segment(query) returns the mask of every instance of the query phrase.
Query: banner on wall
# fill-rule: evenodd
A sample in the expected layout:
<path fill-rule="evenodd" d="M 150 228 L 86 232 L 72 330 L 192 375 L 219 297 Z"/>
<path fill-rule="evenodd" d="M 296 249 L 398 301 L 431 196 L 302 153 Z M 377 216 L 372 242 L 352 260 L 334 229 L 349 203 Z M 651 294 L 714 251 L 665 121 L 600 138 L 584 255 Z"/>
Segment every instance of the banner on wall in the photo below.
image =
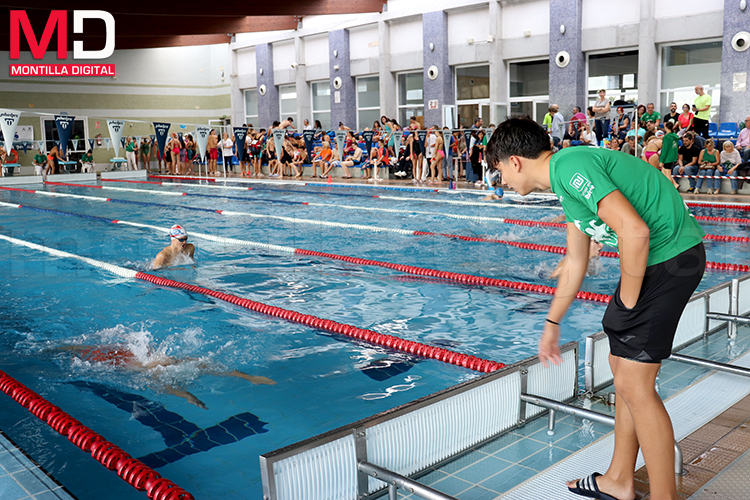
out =
<path fill-rule="evenodd" d="M 178 138 L 181 142 L 183 139 L 183 133 L 181 132 L 177 132 Z M 183 126 L 180 127 L 184 128 Z"/>
<path fill-rule="evenodd" d="M 103 138 L 104 142 L 108 150 L 111 148 L 111 139 L 109 138 Z"/>
<path fill-rule="evenodd" d="M 66 153 L 68 142 L 73 131 L 75 117 L 66 115 L 65 116 L 59 115 L 55 115 L 55 121 L 60 141 L 60 146 L 61 152 L 64 156 Z"/>
<path fill-rule="evenodd" d="M 346 130 L 336 130 L 335 133 L 337 144 L 337 150 L 339 155 L 338 157 L 342 162 L 344 158 L 343 153 L 344 145 L 346 140 L 347 132 Z"/>
<path fill-rule="evenodd" d="M 95 142 L 95 139 L 88 139 L 89 149 L 93 151 Z"/>
<path fill-rule="evenodd" d="M 39 150 L 45 151 L 45 145 L 44 141 L 37 141 L 37 145 Z"/>
<path fill-rule="evenodd" d="M 470 129 L 464 129 L 463 131 L 464 137 L 466 144 L 466 151 L 467 159 L 471 154 L 471 144 L 472 130 Z"/>
<path fill-rule="evenodd" d="M 148 136 L 150 137 L 150 141 L 152 145 L 155 144 L 156 138 L 156 137 L 157 136 L 153 135 Z"/>
<path fill-rule="evenodd" d="M 303 130 L 303 136 L 307 153 L 308 162 L 311 162 L 313 157 L 314 141 L 315 130 Z"/>
<path fill-rule="evenodd" d="M 366 155 L 368 159 L 372 148 L 372 139 L 374 134 L 375 133 L 371 130 L 367 131 L 362 131 L 362 135 L 365 140 L 366 150 Z"/>
<path fill-rule="evenodd" d="M 403 134 L 403 131 L 395 131 L 393 132 L 394 142 L 394 151 L 396 155 L 398 155 L 400 151 Z"/>
<path fill-rule="evenodd" d="M 0 109 L 0 123 L 2 130 L 6 150 L 8 151 L 12 148 L 17 126 L 21 115 L 20 111 L 16 111 L 8 109 Z"/>
<path fill-rule="evenodd" d="M 418 140 L 419 142 L 420 150 L 424 156 L 427 156 L 423 153 L 425 153 L 425 142 L 427 135 L 427 131 L 425 130 L 418 130 L 417 133 Z"/>
<path fill-rule="evenodd" d="M 110 134 L 111 140 L 110 142 L 113 146 L 115 150 L 115 157 L 119 157 L 120 144 L 125 145 L 122 141 L 122 135 L 124 128 L 125 124 L 125 120 L 120 120 L 108 119 L 107 123 Z M 108 149 L 109 149 L 109 144 L 107 145 Z"/>
<path fill-rule="evenodd" d="M 196 142 L 198 146 L 200 156 L 203 161 L 205 161 L 206 151 L 208 139 L 210 132 L 211 128 L 208 126 L 202 126 L 198 125 L 200 126 L 196 126 Z"/>
<path fill-rule="evenodd" d="M 246 150 L 245 144 L 247 135 L 248 127 L 233 127 L 236 144 L 236 149 L 238 160 L 241 160 L 245 158 L 244 154 L 240 152 L 245 152 Z"/>
<path fill-rule="evenodd" d="M 79 140 L 78 139 L 74 139 L 72 140 L 74 151 L 78 151 Z"/>
<path fill-rule="evenodd" d="M 273 129 L 274 144 L 276 153 L 280 159 L 280 152 L 283 145 L 283 141 L 285 134 L 285 130 L 281 129 Z"/>
<path fill-rule="evenodd" d="M 157 145 L 159 149 L 160 154 L 163 156 L 170 127 L 171 123 L 157 122 L 153 123 Z"/>

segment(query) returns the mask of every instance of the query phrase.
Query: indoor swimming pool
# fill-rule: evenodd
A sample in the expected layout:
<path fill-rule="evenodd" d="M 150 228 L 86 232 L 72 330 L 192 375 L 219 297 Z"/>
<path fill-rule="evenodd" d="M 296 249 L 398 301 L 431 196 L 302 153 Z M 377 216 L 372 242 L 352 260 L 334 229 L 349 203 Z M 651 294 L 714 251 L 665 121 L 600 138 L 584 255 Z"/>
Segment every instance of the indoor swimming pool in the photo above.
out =
<path fill-rule="evenodd" d="M 565 245 L 565 230 L 548 223 L 563 212 L 549 196 L 507 197 L 501 202 L 483 203 L 477 194 L 272 183 L 177 182 L 151 178 L 150 183 L 82 182 L 77 185 L 24 185 L 22 190 L 0 190 L 0 234 L 78 255 L 409 340 L 507 364 L 533 356 L 552 295 L 397 271 L 386 267 L 289 252 L 282 247 L 552 287 L 550 275 L 562 257 L 546 248 Z M 0 310 L 5 328 L 0 337 L 2 369 L 198 498 L 223 499 L 262 498 L 258 456 L 476 377 L 477 371 L 397 351 L 251 311 L 196 293 L 120 277 L 82 263 L 1 241 L 3 276 Z M 0 428 L 79 499 L 144 497 L 16 404 L 0 412 Z M 226 238 L 221 242 L 190 236 L 196 247 L 195 261 L 156 271 L 149 269 L 154 256 L 170 242 L 165 231 L 137 225 L 167 228 L 178 223 L 188 231 Z M 599 330 L 606 305 L 596 300 L 575 300 L 562 327 L 562 342 L 580 341 Z M 601 257 L 582 289 L 595 294 L 612 294 L 620 273 L 616 258 Z M 710 240 L 705 240 L 708 261 L 749 265 L 748 241 Z M 704 231 L 713 235 L 742 236 L 746 227 L 741 223 L 703 220 Z M 690 207 L 698 217 L 747 218 L 745 210 Z M 740 273 L 707 270 L 698 291 L 726 281 Z M 120 347 L 139 360 L 141 368 L 132 370 L 109 352 Z M 257 385 L 234 372 L 273 380 Z M 542 251 L 512 246 L 507 241 L 540 245 Z M 80 350 L 88 345 L 104 350 L 94 357 Z M 177 361 L 165 367 L 158 362 L 166 358 Z"/>

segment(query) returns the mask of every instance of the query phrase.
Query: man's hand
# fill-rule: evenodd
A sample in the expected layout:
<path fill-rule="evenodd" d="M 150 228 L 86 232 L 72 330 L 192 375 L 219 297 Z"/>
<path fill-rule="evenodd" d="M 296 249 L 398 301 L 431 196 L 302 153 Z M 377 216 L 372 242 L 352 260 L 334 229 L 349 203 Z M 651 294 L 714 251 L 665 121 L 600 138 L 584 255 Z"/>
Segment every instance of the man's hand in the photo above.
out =
<path fill-rule="evenodd" d="M 562 361 L 559 347 L 560 331 L 559 325 L 555 325 L 546 321 L 545 322 L 543 332 L 539 342 L 538 355 L 542 365 L 546 368 L 549 362 L 555 365 L 560 365 Z"/>

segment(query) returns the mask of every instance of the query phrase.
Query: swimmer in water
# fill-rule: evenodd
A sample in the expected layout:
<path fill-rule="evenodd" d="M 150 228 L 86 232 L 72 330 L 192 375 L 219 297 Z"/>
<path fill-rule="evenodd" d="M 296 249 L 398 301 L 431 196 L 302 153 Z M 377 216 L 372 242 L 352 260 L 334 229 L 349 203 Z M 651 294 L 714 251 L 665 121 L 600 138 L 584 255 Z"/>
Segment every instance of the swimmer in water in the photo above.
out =
<path fill-rule="evenodd" d="M 589 264 L 587 270 L 587 275 L 592 276 L 598 274 L 599 270 L 596 265 L 596 263 L 599 259 L 603 245 L 595 240 L 591 239 L 589 247 Z M 558 264 L 556 268 L 550 276 L 550 279 L 560 277 L 566 267 L 567 257 L 564 257 Z"/>
<path fill-rule="evenodd" d="M 194 245 L 187 243 L 187 231 L 179 225 L 173 225 L 170 230 L 171 244 L 160 252 L 153 261 L 153 269 L 156 269 L 169 266 L 181 256 L 185 256 L 193 258 L 195 250 Z"/>
<path fill-rule="evenodd" d="M 146 362 L 142 362 L 127 346 L 121 345 L 92 346 L 87 345 L 70 345 L 57 348 L 62 351 L 75 352 L 78 359 L 92 363 L 99 363 L 136 372 L 145 372 L 162 367 L 175 366 L 188 362 L 199 361 L 195 358 L 177 358 L 170 356 L 156 356 Z M 196 366 L 202 373 L 218 376 L 241 378 L 250 382 L 255 385 L 276 385 L 275 381 L 267 377 L 250 375 L 237 370 L 225 371 L 205 362 L 199 362 Z M 206 405 L 190 392 L 170 386 L 162 389 L 167 393 L 184 399 L 190 403 L 203 409 L 207 409 Z"/>

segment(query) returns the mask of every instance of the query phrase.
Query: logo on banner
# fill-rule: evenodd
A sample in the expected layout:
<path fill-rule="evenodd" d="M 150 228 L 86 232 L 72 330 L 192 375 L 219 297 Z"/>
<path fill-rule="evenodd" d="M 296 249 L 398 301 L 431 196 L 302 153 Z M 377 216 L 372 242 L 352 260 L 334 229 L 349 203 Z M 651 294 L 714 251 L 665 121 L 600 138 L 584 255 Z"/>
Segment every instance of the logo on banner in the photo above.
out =
<path fill-rule="evenodd" d="M 393 132 L 395 151 L 397 152 L 401 150 L 402 144 L 403 131 L 395 131 Z"/>
<path fill-rule="evenodd" d="M 8 150 L 12 148 L 13 141 L 16 136 L 16 130 L 20 116 L 20 112 L 8 109 L 0 110 L 0 119 L 1 117 L 0 125 L 4 141 Z"/>
<path fill-rule="evenodd" d="M 370 131 L 364 131 L 363 130 L 362 135 L 365 140 L 366 147 L 367 151 L 368 156 L 369 155 L 372 148 L 372 140 L 374 133 L 371 129 Z"/>
<path fill-rule="evenodd" d="M 196 140 L 201 158 L 201 160 L 205 158 L 206 151 L 208 138 L 210 134 L 210 127 L 206 126 L 196 126 Z"/>
<path fill-rule="evenodd" d="M 315 132 L 314 130 L 303 130 L 303 137 L 307 154 L 310 159 L 313 157 L 313 143 Z"/>
<path fill-rule="evenodd" d="M 335 133 L 337 144 L 337 150 L 339 155 L 339 159 L 343 161 L 343 153 L 344 143 L 346 139 L 347 131 L 345 130 L 336 130 Z"/>
<path fill-rule="evenodd" d="M 236 149 L 238 158 L 245 158 L 240 152 L 245 151 L 245 145 L 248 128 L 246 127 L 234 127 L 234 134 L 237 145 Z"/>
<path fill-rule="evenodd" d="M 418 130 L 417 133 L 418 140 L 420 145 L 420 150 L 424 152 L 424 146 L 427 135 L 427 131 L 425 130 Z"/>
<path fill-rule="evenodd" d="M 57 31 L 57 60 L 64 60 L 68 58 L 68 10 L 52 10 L 40 38 L 36 35 L 25 10 L 10 10 L 10 60 L 20 60 L 20 43 L 22 33 L 34 59 L 43 59 L 46 53 L 55 31 Z M 73 59 L 105 59 L 112 56 L 115 48 L 115 19 L 109 12 L 98 10 L 73 10 L 73 34 L 84 34 L 84 20 L 95 19 L 105 22 L 105 46 L 100 50 L 84 50 L 82 40 L 73 41 Z M 115 76 L 115 64 L 10 64 L 10 76 Z"/>
<path fill-rule="evenodd" d="M 168 134 L 171 124 L 162 122 L 154 122 L 153 125 L 154 127 L 157 145 L 159 149 L 160 154 L 164 155 L 164 151 Z"/>
<path fill-rule="evenodd" d="M 60 146 L 63 155 L 66 153 L 68 142 L 72 133 L 72 125 L 76 117 L 65 115 L 66 116 L 59 115 L 55 115 L 55 121 L 57 128 L 60 141 Z"/>
<path fill-rule="evenodd" d="M 108 119 L 107 122 L 108 127 L 112 140 L 111 142 L 115 149 L 115 156 L 119 158 L 119 153 L 120 143 L 124 146 L 124 142 L 122 142 L 122 132 L 124 128 L 125 122 L 124 120 L 116 120 Z"/>

